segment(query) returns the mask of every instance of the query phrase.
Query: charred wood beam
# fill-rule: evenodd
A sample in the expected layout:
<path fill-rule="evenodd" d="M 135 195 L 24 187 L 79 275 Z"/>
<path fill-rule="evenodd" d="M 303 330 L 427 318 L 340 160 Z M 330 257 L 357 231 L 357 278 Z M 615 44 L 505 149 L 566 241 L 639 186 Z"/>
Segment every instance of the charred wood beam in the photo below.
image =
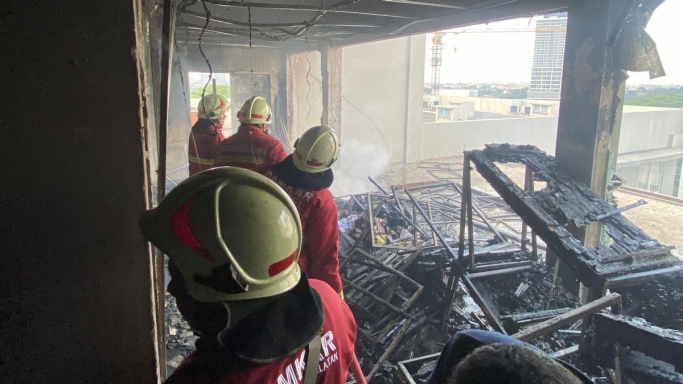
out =
<path fill-rule="evenodd" d="M 615 262 L 625 260 L 632 260 L 637 258 L 653 256 L 663 256 L 669 253 L 669 251 L 675 249 L 672 245 L 667 247 L 651 250 L 643 251 L 624 254 L 611 256 L 600 259 L 599 258 L 600 262 L 605 263 Z"/>
<path fill-rule="evenodd" d="M 522 324 L 524 323 L 528 324 L 534 322 L 542 321 L 558 316 L 567 312 L 571 310 L 571 308 L 560 308 L 562 309 L 547 310 L 535 312 L 524 313 L 501 316 L 501 320 L 509 320 L 518 323 Z"/>
<path fill-rule="evenodd" d="M 677 373 L 672 365 L 663 362 L 650 357 L 638 352 L 631 351 L 625 353 L 625 357 L 624 362 L 626 374 L 628 378 L 638 383 L 659 384 L 676 384 L 683 383 L 683 374 Z"/>
<path fill-rule="evenodd" d="M 569 347 L 555 352 L 549 355 L 553 358 L 556 359 L 561 359 L 566 357 L 567 356 L 577 353 L 579 349 L 579 345 L 576 345 Z"/>
<path fill-rule="evenodd" d="M 580 255 L 586 251 L 577 239 L 573 238 L 568 231 L 534 204 L 533 200 L 525 198 L 527 194 L 518 187 L 481 151 L 470 151 L 470 157 L 477 170 L 522 219 L 546 242 L 547 246 L 555 251 L 565 264 L 571 267 L 579 280 L 587 286 L 594 286 L 603 284 L 603 280 L 591 266 L 579 259 Z"/>
<path fill-rule="evenodd" d="M 651 357 L 674 365 L 677 371 L 683 373 L 683 332 L 657 327 L 648 323 L 644 320 L 611 314 L 602 313 L 595 316 L 595 333 L 597 342 L 618 343 L 622 346 L 641 352 Z"/>
<path fill-rule="evenodd" d="M 416 384 L 411 372 L 415 372 L 426 363 L 432 361 L 436 361 L 439 357 L 441 353 L 436 353 L 398 362 L 399 374 L 402 380 L 401 383 Z"/>
<path fill-rule="evenodd" d="M 601 298 L 549 320 L 539 324 L 533 325 L 511 336 L 523 341 L 529 341 L 535 338 L 557 330 L 562 327 L 573 323 L 580 319 L 598 312 L 610 306 L 614 312 L 621 312 L 621 296 L 615 292 Z"/>
<path fill-rule="evenodd" d="M 366 377 L 366 381 L 370 382 L 381 366 L 390 356 L 403 338 L 405 334 L 408 330 L 413 321 L 412 319 L 408 319 L 393 340 L 379 359 L 371 371 Z"/>
<path fill-rule="evenodd" d="M 606 288 L 619 288 L 639 285 L 652 280 L 656 278 L 675 275 L 683 273 L 683 266 L 672 267 L 637 273 L 607 279 L 606 284 Z"/>
<path fill-rule="evenodd" d="M 507 274 L 511 274 L 523 272 L 528 270 L 532 268 L 531 264 L 525 266 L 515 267 L 503 269 L 494 270 L 483 272 L 473 273 L 469 273 L 467 276 L 471 279 L 480 279 L 503 275 Z"/>
<path fill-rule="evenodd" d="M 490 326 L 496 331 L 506 335 L 508 334 L 504 327 L 498 318 L 491 310 L 488 303 L 486 302 L 481 294 L 466 273 L 461 279 L 471 296 L 486 316 Z"/>
<path fill-rule="evenodd" d="M 475 264 L 474 269 L 470 271 L 470 278 L 472 278 L 472 274 L 500 270 L 505 270 L 507 269 L 524 267 L 533 265 L 531 260 L 526 260 L 524 261 L 519 261 L 507 262 L 491 264 Z"/>
<path fill-rule="evenodd" d="M 621 215 L 615 215 L 604 219 L 607 233 L 614 241 L 608 245 L 601 245 L 595 248 L 586 248 L 568 230 L 573 227 L 581 227 L 595 222 L 599 214 L 611 211 L 612 207 L 583 184 L 577 182 L 557 168 L 556 160 L 535 147 L 504 144 L 490 144 L 482 151 L 468 152 L 478 171 L 496 190 L 511 207 L 548 245 L 583 284 L 590 287 L 602 287 L 607 278 L 673 266 L 678 261 L 661 245 Z M 521 163 L 530 167 L 540 180 L 547 182 L 546 188 L 537 192 L 524 191 L 514 183 L 495 165 L 494 161 Z"/>
<path fill-rule="evenodd" d="M 572 308 L 561 308 L 563 309 L 550 310 L 546 310 L 533 313 L 514 314 L 512 315 L 500 316 L 506 328 L 511 332 L 518 332 L 522 327 L 546 321 L 569 311 Z"/>

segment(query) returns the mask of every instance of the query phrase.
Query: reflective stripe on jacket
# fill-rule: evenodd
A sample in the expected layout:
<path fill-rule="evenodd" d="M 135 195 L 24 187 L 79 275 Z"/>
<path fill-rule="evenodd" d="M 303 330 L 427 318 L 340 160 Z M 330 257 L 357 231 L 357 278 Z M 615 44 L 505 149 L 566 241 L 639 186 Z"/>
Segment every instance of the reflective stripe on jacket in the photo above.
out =
<path fill-rule="evenodd" d="M 259 171 L 264 166 L 284 160 L 287 156 L 285 149 L 278 139 L 268 134 L 261 129 L 255 126 L 246 124 L 241 124 L 237 132 L 226 139 L 221 143 L 219 153 L 216 159 L 216 166 L 235 166 L 248 169 L 255 171 Z"/>
<path fill-rule="evenodd" d="M 219 152 L 219 147 L 221 143 L 225 138 L 220 127 L 213 126 L 199 133 L 195 132 L 198 122 L 190 133 L 188 147 L 189 177 L 204 170 L 210 169 L 216 166 L 215 159 Z"/>

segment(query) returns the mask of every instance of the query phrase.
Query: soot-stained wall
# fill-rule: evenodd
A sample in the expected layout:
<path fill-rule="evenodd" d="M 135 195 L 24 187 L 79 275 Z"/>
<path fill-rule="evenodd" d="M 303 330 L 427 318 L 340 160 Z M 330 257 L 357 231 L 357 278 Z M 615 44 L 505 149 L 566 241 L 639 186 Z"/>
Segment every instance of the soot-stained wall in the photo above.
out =
<path fill-rule="evenodd" d="M 141 106 L 140 74 L 137 57 L 143 50 L 136 1 L 30 0 L 5 4 L 0 20 L 3 49 L 0 76 L 3 90 L 0 147 L 2 151 L 0 201 L 0 324 L 0 381 L 19 383 L 151 383 L 157 380 L 152 309 L 149 247 L 138 231 L 137 221 L 148 202 Z"/>

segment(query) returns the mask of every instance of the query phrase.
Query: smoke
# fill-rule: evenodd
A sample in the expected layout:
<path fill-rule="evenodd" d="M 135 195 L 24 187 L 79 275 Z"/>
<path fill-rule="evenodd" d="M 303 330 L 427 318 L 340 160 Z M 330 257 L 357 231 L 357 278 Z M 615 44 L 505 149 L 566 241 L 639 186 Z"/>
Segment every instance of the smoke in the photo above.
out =
<path fill-rule="evenodd" d="M 376 187 L 371 184 L 367 178 L 368 176 L 375 177 L 381 175 L 389 164 L 390 160 L 390 153 L 385 146 L 377 142 L 367 141 L 361 142 L 354 138 L 343 142 L 341 150 L 340 160 L 333 167 L 335 180 L 330 189 L 334 196 L 342 196 L 354 193 L 361 193 L 371 191 L 376 191 Z"/>

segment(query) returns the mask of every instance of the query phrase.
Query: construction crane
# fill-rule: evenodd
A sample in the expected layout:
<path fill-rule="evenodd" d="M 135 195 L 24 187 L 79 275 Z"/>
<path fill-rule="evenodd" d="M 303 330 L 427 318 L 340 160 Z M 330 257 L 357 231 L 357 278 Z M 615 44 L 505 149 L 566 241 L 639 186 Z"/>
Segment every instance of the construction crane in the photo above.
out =
<path fill-rule="evenodd" d="M 456 35 L 466 33 L 502 33 L 519 32 L 523 33 L 536 32 L 553 32 L 566 33 L 566 25 L 564 26 L 541 26 L 522 28 L 498 28 L 494 29 L 488 28 L 480 28 L 464 29 L 457 31 L 447 31 L 449 32 L 439 31 L 435 32 L 432 38 L 431 59 L 431 66 L 432 70 L 431 79 L 431 94 L 435 96 L 439 96 L 440 82 L 440 74 L 441 66 L 443 61 L 442 57 L 443 49 L 443 39 L 446 34 L 451 34 Z"/>
<path fill-rule="evenodd" d="M 438 31 L 433 34 L 432 40 L 432 52 L 431 65 L 432 69 L 431 86 L 431 94 L 437 96 L 439 95 L 440 81 L 440 70 L 442 62 L 443 41 L 443 37 L 446 32 Z"/>

